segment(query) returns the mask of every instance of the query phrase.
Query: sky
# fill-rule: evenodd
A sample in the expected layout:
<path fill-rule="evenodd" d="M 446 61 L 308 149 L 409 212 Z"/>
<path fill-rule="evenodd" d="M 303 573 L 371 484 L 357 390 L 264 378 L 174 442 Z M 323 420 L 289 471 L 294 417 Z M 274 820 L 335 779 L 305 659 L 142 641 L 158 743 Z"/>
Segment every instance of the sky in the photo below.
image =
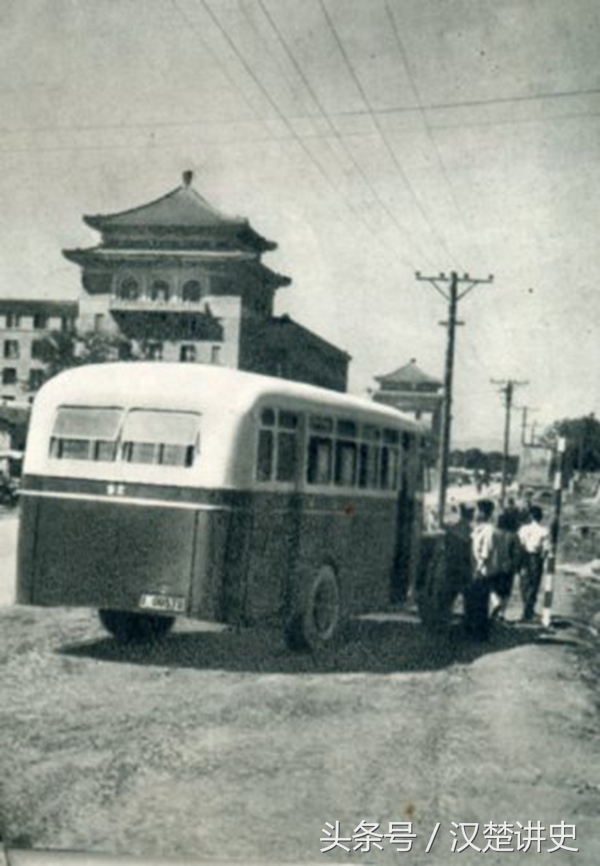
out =
<path fill-rule="evenodd" d="M 446 302 L 432 286 L 414 274 L 465 273 L 495 281 L 478 285 L 460 302 L 455 365 L 453 442 L 493 447 L 502 441 L 504 409 L 496 380 L 528 381 L 516 390 L 515 405 L 528 407 L 539 429 L 556 419 L 599 411 L 600 256 L 598 252 L 600 156 L 600 6 L 597 0 L 277 0 L 1 0 L 0 9 L 0 296 L 76 298 L 80 292 L 80 269 L 62 258 L 61 249 L 95 245 L 99 236 L 81 222 L 83 214 L 110 213 L 142 204 L 179 186 L 183 170 L 194 170 L 194 188 L 224 213 L 246 216 L 257 231 L 280 245 L 264 262 L 294 281 L 277 293 L 276 314 L 287 313 L 352 355 L 349 390 L 363 395 L 376 386 L 374 378 L 414 359 L 428 374 L 444 376 Z M 521 414 L 514 411 L 512 444 L 518 448 Z"/>

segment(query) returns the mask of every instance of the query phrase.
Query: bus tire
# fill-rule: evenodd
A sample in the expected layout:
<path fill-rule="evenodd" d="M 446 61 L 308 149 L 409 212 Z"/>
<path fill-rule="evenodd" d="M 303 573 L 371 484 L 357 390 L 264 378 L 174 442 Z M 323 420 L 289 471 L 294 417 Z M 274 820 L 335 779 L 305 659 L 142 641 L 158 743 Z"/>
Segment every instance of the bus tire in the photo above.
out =
<path fill-rule="evenodd" d="M 450 623 L 453 606 L 458 594 L 458 590 L 452 586 L 449 580 L 446 543 L 445 538 L 441 536 L 426 539 L 426 544 L 422 554 L 420 566 L 421 571 L 417 596 L 417 604 L 421 621 L 425 628 L 432 631 L 444 631 Z"/>
<path fill-rule="evenodd" d="M 99 616 L 100 620 L 105 629 L 120 643 L 142 642 L 159 640 L 169 632 L 174 624 L 174 617 L 109 610 L 99 610 Z"/>
<path fill-rule="evenodd" d="M 297 610 L 286 626 L 285 637 L 288 648 L 295 651 L 307 649 L 314 652 L 329 648 L 335 644 L 341 629 L 342 615 L 340 590 L 335 571 L 331 565 L 323 564 L 309 578 L 303 585 Z"/>

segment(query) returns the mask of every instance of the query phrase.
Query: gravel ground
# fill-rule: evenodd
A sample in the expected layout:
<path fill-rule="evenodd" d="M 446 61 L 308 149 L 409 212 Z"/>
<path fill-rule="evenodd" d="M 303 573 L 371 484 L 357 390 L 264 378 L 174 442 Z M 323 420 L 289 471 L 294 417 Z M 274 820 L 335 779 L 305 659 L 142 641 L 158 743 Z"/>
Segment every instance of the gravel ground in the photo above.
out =
<path fill-rule="evenodd" d="M 351 643 L 325 658 L 289 654 L 277 636 L 259 631 L 236 632 L 184 621 L 162 645 L 124 649 L 104 635 L 92 611 L 5 606 L 0 612 L 0 812 L 5 838 L 10 845 L 243 860 L 388 862 L 403 856 L 409 863 L 446 864 L 452 851 L 452 822 L 479 822 L 478 847 L 485 847 L 484 823 L 540 821 L 547 829 L 561 821 L 577 826 L 577 853 L 547 851 L 553 841 L 544 841 L 541 853 L 515 851 L 512 856 L 535 856 L 535 862 L 600 864 L 596 633 L 573 621 L 591 614 L 588 580 L 566 575 L 558 584 L 559 627 L 549 637 L 535 627 L 497 625 L 488 644 L 472 645 L 464 639 L 458 622 L 445 638 L 428 636 L 409 613 L 369 618 L 354 625 Z M 324 823 L 337 821 L 346 837 L 363 821 L 377 823 L 387 833 L 389 821 L 411 821 L 416 835 L 411 853 L 400 854 L 384 839 L 381 850 L 321 853 Z M 470 849 L 460 853 L 462 863 L 506 863 L 505 853 Z M 429 854 L 424 851 L 438 821 L 440 829 Z M 520 610 L 516 598 L 510 615 L 516 619 Z"/>

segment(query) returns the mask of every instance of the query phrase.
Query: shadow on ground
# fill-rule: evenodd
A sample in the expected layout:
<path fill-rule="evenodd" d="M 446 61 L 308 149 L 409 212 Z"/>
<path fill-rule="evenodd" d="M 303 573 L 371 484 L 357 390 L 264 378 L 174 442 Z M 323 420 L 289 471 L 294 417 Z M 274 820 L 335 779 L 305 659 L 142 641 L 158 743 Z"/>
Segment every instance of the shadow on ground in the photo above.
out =
<path fill-rule="evenodd" d="M 101 661 L 165 667 L 282 674 L 325 673 L 381 673 L 435 671 L 454 664 L 470 664 L 486 654 L 506 651 L 531 643 L 572 643 L 567 635 L 550 635 L 533 626 L 494 624 L 489 640 L 485 642 L 472 642 L 466 638 L 458 620 L 445 634 L 433 634 L 426 631 L 421 624 L 404 616 L 392 615 L 354 620 L 348 627 L 345 642 L 340 646 L 323 654 L 293 653 L 286 649 L 280 636 L 274 631 L 261 630 L 207 629 L 176 631 L 159 642 L 121 645 L 109 637 L 94 641 L 63 646 L 58 651 L 64 655 L 89 658 Z"/>

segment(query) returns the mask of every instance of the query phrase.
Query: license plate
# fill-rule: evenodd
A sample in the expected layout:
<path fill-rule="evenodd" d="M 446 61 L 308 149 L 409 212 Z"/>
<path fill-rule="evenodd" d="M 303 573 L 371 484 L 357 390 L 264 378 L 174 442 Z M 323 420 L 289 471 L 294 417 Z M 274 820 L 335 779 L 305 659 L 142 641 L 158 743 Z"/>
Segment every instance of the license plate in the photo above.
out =
<path fill-rule="evenodd" d="M 181 596 L 176 596 L 157 594 L 142 594 L 140 598 L 139 607 L 143 609 L 177 613 L 184 613 L 186 605 L 185 598 Z"/>

